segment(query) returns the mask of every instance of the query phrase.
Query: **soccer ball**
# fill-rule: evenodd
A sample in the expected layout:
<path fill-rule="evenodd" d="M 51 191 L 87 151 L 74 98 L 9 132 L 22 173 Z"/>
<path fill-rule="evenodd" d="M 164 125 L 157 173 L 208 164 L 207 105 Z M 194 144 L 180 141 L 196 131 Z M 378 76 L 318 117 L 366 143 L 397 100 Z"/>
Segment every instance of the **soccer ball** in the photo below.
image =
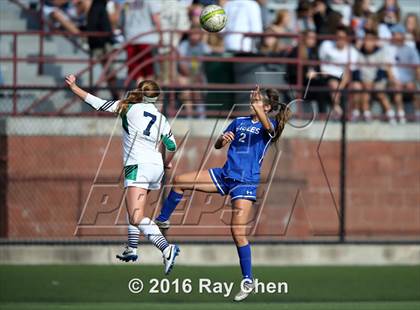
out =
<path fill-rule="evenodd" d="M 204 8 L 200 15 L 200 21 L 201 27 L 205 30 L 209 32 L 218 32 L 222 30 L 225 26 L 227 21 L 227 16 L 223 8 L 217 5 L 209 5 L 205 7 Z"/>

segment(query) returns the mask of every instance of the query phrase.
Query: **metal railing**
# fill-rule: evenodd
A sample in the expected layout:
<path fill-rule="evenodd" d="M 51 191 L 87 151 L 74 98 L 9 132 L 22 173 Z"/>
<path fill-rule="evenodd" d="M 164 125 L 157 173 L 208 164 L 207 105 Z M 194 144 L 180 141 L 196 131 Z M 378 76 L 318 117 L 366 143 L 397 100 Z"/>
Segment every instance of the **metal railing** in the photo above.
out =
<path fill-rule="evenodd" d="M 41 67 L 46 63 L 58 65 L 68 63 L 86 64 L 85 68 L 74 73 L 79 77 L 89 73 L 89 85 L 83 85 L 92 91 L 106 88 L 100 86 L 109 76 L 116 75 L 130 65 L 143 57 L 149 50 L 145 50 L 128 61 L 121 64 L 113 71 L 108 72 L 111 64 L 117 61 L 118 57 L 125 52 L 126 47 L 142 37 L 156 32 L 142 33 L 131 39 L 112 51 L 101 59 L 94 59 L 90 56 L 81 58 L 48 56 L 43 55 L 42 43 L 37 57 L 18 57 L 18 37 L 23 36 L 30 36 L 39 37 L 41 41 L 46 36 L 68 36 L 69 32 L 57 31 L 46 32 L 42 31 L 27 31 L 23 32 L 9 31 L 1 31 L 0 36 L 12 36 L 12 56 L 0 56 L 0 63 L 12 62 L 13 71 L 12 83 L 8 85 L 1 85 L 0 89 L 12 91 L 13 101 L 13 108 L 11 113 L 5 113 L 10 115 L 27 114 L 38 114 L 32 110 L 56 92 L 64 90 L 64 85 L 40 85 L 35 83 L 28 85 L 19 82 L 17 67 L 19 63 L 36 63 Z M 172 43 L 175 35 L 191 33 L 193 31 L 183 31 L 169 30 L 158 32 L 160 36 L 169 32 L 170 44 L 160 43 L 152 48 L 169 48 L 169 53 L 154 56 L 138 65 L 135 70 L 125 78 L 122 86 L 116 88 L 125 92 L 133 80 L 136 72 L 149 65 L 155 63 L 169 62 L 169 82 L 161 82 L 162 88 L 166 90 L 207 90 L 246 91 L 253 88 L 254 84 L 199 83 L 182 85 L 177 81 L 176 63 L 193 60 L 205 63 L 210 62 L 223 62 L 236 64 L 251 63 L 264 65 L 269 64 L 296 65 L 297 71 L 296 84 L 266 85 L 268 87 L 274 87 L 280 90 L 287 91 L 291 90 L 296 91 L 297 98 L 301 98 L 306 88 L 304 84 L 303 67 L 309 65 L 315 66 L 325 64 L 335 64 L 343 67 L 343 63 L 338 63 L 303 59 L 302 54 L 295 58 L 268 56 L 260 54 L 237 56 L 213 56 L 181 57 Z M 49 92 L 37 99 L 24 110 L 19 112 L 17 94 L 19 90 L 49 90 Z M 302 45 L 302 34 L 270 34 L 241 33 L 246 37 L 276 37 L 280 39 L 286 37 L 295 39 L 298 43 Z M 93 83 L 93 67 L 103 61 L 107 61 L 98 80 Z M 60 115 L 68 113 L 65 111 L 77 100 L 71 99 L 55 112 L 51 112 L 51 115 Z M 311 86 L 311 91 L 322 92 L 330 92 L 329 87 Z M 93 36 L 105 36 L 110 34 L 93 32 L 85 32 L 80 35 L 84 37 Z M 349 62 L 344 66 L 376 66 L 385 64 L 365 64 L 353 63 Z M 345 93 L 353 93 L 358 91 L 346 88 L 338 90 Z M 380 92 L 399 92 L 401 90 L 389 88 Z M 335 36 L 318 36 L 318 39 L 333 39 Z M 417 68 L 412 64 L 398 64 L 398 66 Z M 170 107 L 174 106 L 174 96 L 170 96 Z M 420 93 L 418 90 L 413 90 L 414 93 Z M 405 89 L 405 93 L 410 92 Z"/>

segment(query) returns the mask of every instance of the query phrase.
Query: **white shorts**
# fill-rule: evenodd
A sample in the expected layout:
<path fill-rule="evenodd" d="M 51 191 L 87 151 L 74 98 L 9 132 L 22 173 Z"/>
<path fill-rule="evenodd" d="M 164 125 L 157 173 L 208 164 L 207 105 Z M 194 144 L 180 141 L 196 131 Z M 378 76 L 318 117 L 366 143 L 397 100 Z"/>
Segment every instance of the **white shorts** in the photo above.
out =
<path fill-rule="evenodd" d="M 124 187 L 138 187 L 151 190 L 156 190 L 160 189 L 162 179 L 164 174 L 164 170 L 163 165 L 153 164 L 135 164 L 133 165 L 128 165 L 124 167 Z"/>

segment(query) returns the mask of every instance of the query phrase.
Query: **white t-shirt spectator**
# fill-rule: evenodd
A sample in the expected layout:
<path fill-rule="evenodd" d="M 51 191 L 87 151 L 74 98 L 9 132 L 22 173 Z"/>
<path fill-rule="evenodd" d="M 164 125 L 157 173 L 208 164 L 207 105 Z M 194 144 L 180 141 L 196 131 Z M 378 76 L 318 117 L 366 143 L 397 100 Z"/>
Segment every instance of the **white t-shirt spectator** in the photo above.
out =
<path fill-rule="evenodd" d="M 389 56 L 389 52 L 388 54 L 387 48 L 383 48 L 377 47 L 372 53 L 368 53 L 364 50 L 358 51 L 358 64 L 357 66 L 360 73 L 360 78 L 362 82 L 372 82 L 376 81 L 383 75 L 384 79 L 386 72 L 387 68 L 385 64 L 393 63 Z M 379 65 L 372 66 L 377 63 Z"/>
<path fill-rule="evenodd" d="M 174 1 L 174 0 L 169 1 L 167 0 L 154 0 L 161 3 L 161 10 L 160 14 L 161 26 L 162 31 L 173 30 L 190 30 L 190 21 L 188 15 L 188 6 L 183 2 L 179 0 Z M 171 44 L 175 47 L 179 45 L 179 42 L 182 36 L 182 33 L 175 33 L 163 32 L 162 37 L 162 44 L 169 46 Z M 165 47 L 160 49 L 160 53 L 167 53 L 170 51 L 170 47 Z"/>
<path fill-rule="evenodd" d="M 401 64 L 405 64 L 420 65 L 420 58 L 416 48 L 409 45 L 395 46 L 397 45 L 390 45 L 387 49 L 387 51 L 391 57 L 391 61 L 395 64 L 392 69 L 395 77 L 399 82 L 404 83 L 415 82 L 416 78 L 416 72 L 414 67 L 400 67 L 395 65 Z"/>
<path fill-rule="evenodd" d="M 144 33 L 156 30 L 156 27 L 153 21 L 152 16 L 159 13 L 161 8 L 159 2 L 154 0 L 135 0 L 126 2 L 127 8 L 125 12 L 125 34 L 128 41 L 141 33 Z M 132 42 L 134 44 L 158 44 L 159 40 L 159 33 L 155 33 L 144 36 L 142 36 Z"/>
<path fill-rule="evenodd" d="M 225 28 L 226 31 L 239 32 L 245 32 L 262 33 L 263 31 L 261 12 L 260 7 L 256 1 L 252 0 L 230 0 L 225 4 L 224 8 L 228 18 L 227 24 Z M 237 51 L 252 52 L 255 48 L 253 44 L 257 38 L 245 37 L 241 34 L 229 34 L 224 36 L 225 51 Z"/>
<path fill-rule="evenodd" d="M 349 45 L 342 49 L 337 49 L 335 42 L 331 41 L 324 41 L 321 45 L 319 51 L 319 57 L 321 61 L 325 61 L 339 63 L 337 64 L 321 64 L 321 72 L 325 74 L 325 73 L 335 77 L 340 78 L 344 71 L 345 67 L 349 62 L 355 64 L 358 58 L 358 52 L 353 46 Z M 349 69 L 353 70 L 355 69 L 355 65 L 351 65 Z"/>

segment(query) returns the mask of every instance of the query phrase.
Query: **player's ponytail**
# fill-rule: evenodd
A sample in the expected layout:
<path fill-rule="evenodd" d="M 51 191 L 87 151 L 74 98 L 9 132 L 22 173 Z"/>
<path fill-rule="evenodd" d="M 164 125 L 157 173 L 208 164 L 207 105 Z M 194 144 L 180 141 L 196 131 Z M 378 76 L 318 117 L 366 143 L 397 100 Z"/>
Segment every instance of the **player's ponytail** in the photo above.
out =
<path fill-rule="evenodd" d="M 281 135 L 283 131 L 286 124 L 290 118 L 292 114 L 290 109 L 288 105 L 282 103 L 280 104 L 279 105 L 279 111 L 276 115 L 277 125 L 275 138 L 274 136 L 273 141 L 277 141 Z"/>
<path fill-rule="evenodd" d="M 140 82 L 138 86 L 135 90 L 129 92 L 126 98 L 120 101 L 117 111 L 118 114 L 126 114 L 129 104 L 143 103 L 155 103 L 160 95 L 160 87 L 155 81 L 151 80 L 145 80 Z"/>
<path fill-rule="evenodd" d="M 278 140 L 282 133 L 286 124 L 291 116 L 291 111 L 289 107 L 285 104 L 280 102 L 280 95 L 278 91 L 272 88 L 267 89 L 262 89 L 261 92 L 263 96 L 264 101 L 271 106 L 270 112 L 274 112 L 278 111 L 275 117 L 277 122 L 277 127 L 275 130 L 276 133 L 273 139 L 274 142 Z"/>

